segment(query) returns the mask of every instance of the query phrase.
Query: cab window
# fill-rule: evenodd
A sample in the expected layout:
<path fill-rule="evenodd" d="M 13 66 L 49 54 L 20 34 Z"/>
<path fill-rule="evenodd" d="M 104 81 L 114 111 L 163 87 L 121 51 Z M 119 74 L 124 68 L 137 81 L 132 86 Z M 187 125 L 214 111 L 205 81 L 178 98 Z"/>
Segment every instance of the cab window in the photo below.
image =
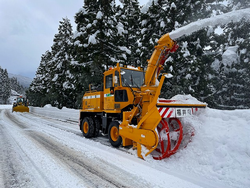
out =
<path fill-rule="evenodd" d="M 110 75 L 108 75 L 105 77 L 106 81 L 105 88 L 109 88 L 113 86 L 113 82 L 112 75 L 111 73 Z"/>

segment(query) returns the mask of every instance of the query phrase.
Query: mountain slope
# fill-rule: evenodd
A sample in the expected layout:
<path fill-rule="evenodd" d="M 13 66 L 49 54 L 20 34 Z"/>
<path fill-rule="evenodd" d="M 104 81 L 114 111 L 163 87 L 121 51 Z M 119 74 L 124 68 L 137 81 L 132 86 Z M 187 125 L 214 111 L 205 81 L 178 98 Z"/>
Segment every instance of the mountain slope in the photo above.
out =
<path fill-rule="evenodd" d="M 10 73 L 8 74 L 9 76 L 9 78 L 16 77 L 18 82 L 24 87 L 28 88 L 32 81 L 32 79 L 28 77 L 23 76 Z"/>

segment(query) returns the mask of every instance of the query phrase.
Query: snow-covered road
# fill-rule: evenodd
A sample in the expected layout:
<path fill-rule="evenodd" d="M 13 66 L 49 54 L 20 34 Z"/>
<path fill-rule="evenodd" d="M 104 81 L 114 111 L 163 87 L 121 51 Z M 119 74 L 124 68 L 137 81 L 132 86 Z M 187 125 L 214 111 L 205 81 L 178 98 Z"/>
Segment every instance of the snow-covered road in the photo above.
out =
<path fill-rule="evenodd" d="M 107 161 L 102 160 L 98 155 L 94 156 L 85 149 L 83 152 L 75 150 L 72 146 L 76 145 L 80 148 L 84 148 L 86 143 L 81 142 L 82 137 L 69 128 L 78 124 L 71 124 L 56 120 L 50 120 L 26 113 L 11 113 L 10 110 L 1 110 L 1 127 L 0 131 L 1 139 L 1 182 L 0 187 L 87 187 L 147 187 L 151 185 L 143 181 L 133 181 L 135 176 L 118 168 Z M 61 143 L 60 139 L 66 141 Z"/>
<path fill-rule="evenodd" d="M 149 157 L 144 160 L 137 158 L 135 151 L 122 148 L 116 149 L 111 147 L 107 138 L 103 136 L 93 140 L 84 138 L 78 128 L 78 111 L 71 109 L 64 109 L 60 110 L 47 106 L 43 108 L 31 108 L 31 113 L 11 113 L 11 106 L 0 106 L 0 165 L 1 169 L 0 174 L 0 187 L 23 187 L 27 188 L 36 187 L 72 187 L 158 187 L 188 187 L 192 188 L 199 187 L 248 187 L 250 182 L 250 149 L 245 142 L 250 140 L 247 136 L 250 129 L 244 129 L 250 124 L 250 111 L 237 111 L 236 116 L 229 112 L 218 114 L 216 110 L 209 109 L 204 115 L 186 120 L 195 123 L 196 135 L 192 143 L 178 153 L 168 159 L 160 161 L 156 161 Z M 230 116 L 231 123 L 226 124 L 233 130 L 209 130 L 218 127 L 219 129 L 224 126 L 223 122 L 228 120 Z M 234 125 L 234 121 L 238 122 L 242 129 L 238 129 Z M 234 133 L 236 134 L 231 143 L 228 138 Z M 222 143 L 219 142 L 218 138 L 222 138 Z M 232 146 L 237 148 L 231 149 L 227 147 Z M 218 122 L 216 126 L 211 124 Z M 241 133 L 242 131 L 242 136 L 236 136 Z M 241 115 L 242 119 L 238 119 Z M 228 153 L 232 151 L 236 153 Z"/>

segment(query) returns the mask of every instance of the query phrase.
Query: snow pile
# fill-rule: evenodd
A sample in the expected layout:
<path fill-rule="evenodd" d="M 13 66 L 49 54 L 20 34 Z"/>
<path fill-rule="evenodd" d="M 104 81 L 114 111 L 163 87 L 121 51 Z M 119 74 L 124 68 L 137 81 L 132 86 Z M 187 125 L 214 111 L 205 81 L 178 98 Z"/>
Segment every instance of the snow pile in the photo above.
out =
<path fill-rule="evenodd" d="M 201 29 L 206 27 L 211 26 L 223 25 L 228 23 L 232 21 L 233 22 L 238 22 L 243 18 L 250 20 L 250 8 L 245 8 L 247 9 L 243 9 L 235 11 L 220 15 L 205 19 L 200 20 L 195 22 L 193 22 L 187 25 L 177 29 L 171 32 L 170 32 L 169 36 L 170 34 L 171 39 L 175 40 L 183 36 L 187 35 L 187 36 L 192 34 L 192 33 L 197 31 Z"/>
<path fill-rule="evenodd" d="M 165 102 L 166 100 L 167 104 L 169 101 L 169 103 L 182 104 L 207 104 L 202 102 L 201 102 L 195 98 L 193 97 L 189 94 L 190 95 L 177 95 L 171 98 L 171 99 L 160 98 L 159 97 L 158 102 Z"/>
<path fill-rule="evenodd" d="M 241 110 L 225 111 L 207 108 L 205 111 L 197 116 L 190 116 L 183 119 L 184 124 L 191 124 L 196 131 L 192 142 L 184 149 L 180 151 L 165 161 L 166 161 L 168 168 L 173 169 L 178 169 L 187 173 L 204 174 L 208 179 L 222 182 L 228 186 L 237 187 L 249 187 L 250 183 L 250 148 L 249 144 L 250 140 L 250 110 Z"/>

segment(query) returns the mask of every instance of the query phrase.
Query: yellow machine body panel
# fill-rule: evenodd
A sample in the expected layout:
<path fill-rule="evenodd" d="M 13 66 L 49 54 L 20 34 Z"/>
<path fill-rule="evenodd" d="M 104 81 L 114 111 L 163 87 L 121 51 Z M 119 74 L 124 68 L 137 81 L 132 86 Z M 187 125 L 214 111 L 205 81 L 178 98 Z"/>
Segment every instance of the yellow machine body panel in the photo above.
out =
<path fill-rule="evenodd" d="M 13 107 L 12 111 L 15 112 L 13 111 L 18 112 L 29 112 L 29 108 L 27 106 L 23 105 L 19 105 L 15 107 Z"/>
<path fill-rule="evenodd" d="M 86 92 L 84 96 L 83 97 L 82 110 L 93 111 L 102 111 L 103 109 L 103 92 L 101 91 L 95 91 L 91 92 Z"/>

